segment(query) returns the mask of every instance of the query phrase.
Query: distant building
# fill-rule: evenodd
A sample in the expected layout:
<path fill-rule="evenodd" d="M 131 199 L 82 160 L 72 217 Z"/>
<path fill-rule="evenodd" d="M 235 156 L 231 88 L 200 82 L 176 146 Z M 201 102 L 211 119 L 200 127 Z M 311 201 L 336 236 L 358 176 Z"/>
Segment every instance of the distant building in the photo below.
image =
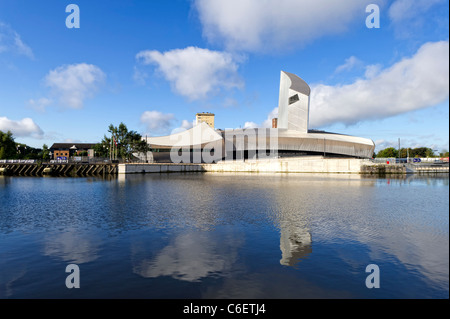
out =
<path fill-rule="evenodd" d="M 273 118 L 272 121 L 272 128 L 277 128 L 277 126 L 278 118 Z"/>
<path fill-rule="evenodd" d="M 70 157 L 79 155 L 83 152 L 87 152 L 88 156 L 93 156 L 93 147 L 98 143 L 54 143 L 49 149 L 52 155 L 52 159 L 67 159 Z"/>
<path fill-rule="evenodd" d="M 214 120 L 215 116 L 213 113 L 205 112 L 203 113 L 197 113 L 196 116 L 196 125 L 197 125 L 203 122 L 207 124 L 212 128 L 214 129 Z"/>
<path fill-rule="evenodd" d="M 185 149 L 190 150 L 190 157 L 182 158 L 182 162 L 199 163 L 204 159 L 197 156 L 199 150 L 207 149 L 205 153 L 209 162 L 213 156 L 218 156 L 213 160 L 255 158 L 256 151 L 260 154 L 272 153 L 274 149 L 283 157 L 311 156 L 359 158 L 371 158 L 374 152 L 375 144 L 371 139 L 317 130 L 309 128 L 310 87 L 304 80 L 292 73 L 281 71 L 280 76 L 278 116 L 272 122 L 272 129 L 265 128 L 214 130 L 214 113 L 196 113 L 196 126 L 188 130 L 167 136 L 145 138 L 147 142 L 155 155 L 154 161 L 165 161 L 180 160 L 176 150 Z M 215 152 L 211 156 L 211 150 L 215 147 L 223 152 Z"/>

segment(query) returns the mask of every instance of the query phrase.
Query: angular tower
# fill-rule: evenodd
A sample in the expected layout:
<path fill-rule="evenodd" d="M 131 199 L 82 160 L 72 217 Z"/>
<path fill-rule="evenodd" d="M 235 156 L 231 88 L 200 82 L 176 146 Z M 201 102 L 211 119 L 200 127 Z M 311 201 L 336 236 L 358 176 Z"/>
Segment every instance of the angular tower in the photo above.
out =
<path fill-rule="evenodd" d="M 278 112 L 278 121 L 277 125 L 279 129 L 285 129 L 299 131 L 303 133 L 308 133 L 309 114 L 310 94 L 310 88 L 306 82 L 297 76 L 291 73 L 281 71 Z"/>

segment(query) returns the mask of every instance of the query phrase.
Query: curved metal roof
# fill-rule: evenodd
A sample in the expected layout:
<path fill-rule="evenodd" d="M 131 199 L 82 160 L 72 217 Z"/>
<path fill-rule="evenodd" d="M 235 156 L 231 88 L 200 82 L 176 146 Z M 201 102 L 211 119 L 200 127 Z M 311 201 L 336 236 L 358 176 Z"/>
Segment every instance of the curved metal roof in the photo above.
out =
<path fill-rule="evenodd" d="M 310 92 L 311 90 L 308 84 L 302 79 L 296 75 L 288 72 L 282 71 L 282 72 L 288 76 L 291 81 L 291 85 L 290 87 L 291 89 L 299 92 L 308 96 L 310 96 Z"/>
<path fill-rule="evenodd" d="M 203 122 L 199 123 L 199 124 L 188 130 L 187 130 L 166 136 L 152 137 L 147 137 L 146 139 L 147 143 L 153 146 L 171 147 L 175 146 L 180 147 L 187 147 L 200 146 L 209 143 L 217 141 L 222 141 L 222 136 L 207 124 Z"/>

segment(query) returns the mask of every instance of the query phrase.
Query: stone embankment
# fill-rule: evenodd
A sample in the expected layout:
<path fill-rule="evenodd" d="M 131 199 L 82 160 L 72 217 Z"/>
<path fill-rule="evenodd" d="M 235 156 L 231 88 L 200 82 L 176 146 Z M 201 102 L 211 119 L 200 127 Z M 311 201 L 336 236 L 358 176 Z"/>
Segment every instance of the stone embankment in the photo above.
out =
<path fill-rule="evenodd" d="M 271 159 L 236 161 L 225 161 L 209 164 L 204 163 L 200 164 L 182 163 L 178 164 L 172 163 L 126 163 L 122 164 L 114 163 L 34 163 L 30 164 L 24 163 L 0 163 L 0 175 L 31 176 L 86 176 L 147 173 L 192 172 L 238 172 L 261 173 L 345 173 L 383 175 L 390 174 L 422 174 L 449 173 L 449 163 L 423 165 L 415 164 L 397 164 L 375 163 L 368 159 L 309 157 L 297 157 L 295 158 L 277 158 Z"/>
<path fill-rule="evenodd" d="M 91 164 L 85 163 L 0 163 L 0 175 L 23 176 L 88 176 L 105 175 L 118 174 L 118 164 L 104 163 L 106 164 L 100 163 Z"/>

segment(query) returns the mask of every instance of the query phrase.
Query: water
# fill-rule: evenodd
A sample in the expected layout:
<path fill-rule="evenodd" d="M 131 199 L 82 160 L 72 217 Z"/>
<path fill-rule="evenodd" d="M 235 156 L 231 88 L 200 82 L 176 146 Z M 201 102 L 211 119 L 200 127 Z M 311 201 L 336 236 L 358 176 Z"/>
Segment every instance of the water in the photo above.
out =
<path fill-rule="evenodd" d="M 449 298 L 449 174 L 439 177 L 369 178 L 357 175 L 272 174 L 171 174 L 123 175 L 116 179 L 88 178 L 52 178 L 0 177 L 0 298 L 290 298 Z M 67 289 L 65 282 L 70 273 L 65 271 L 68 264 L 78 264 L 80 272 L 80 288 Z M 366 267 L 369 263 L 378 265 L 380 288 L 366 288 Z"/>

